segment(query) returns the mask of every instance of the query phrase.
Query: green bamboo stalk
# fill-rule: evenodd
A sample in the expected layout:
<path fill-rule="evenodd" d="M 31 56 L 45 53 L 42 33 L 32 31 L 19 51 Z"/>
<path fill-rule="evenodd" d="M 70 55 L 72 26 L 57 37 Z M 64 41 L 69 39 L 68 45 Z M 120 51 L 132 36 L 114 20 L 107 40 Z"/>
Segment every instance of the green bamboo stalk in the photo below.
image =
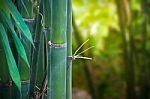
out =
<path fill-rule="evenodd" d="M 141 93 L 140 98 L 143 99 L 148 99 L 150 98 L 149 93 L 149 69 L 148 62 L 147 58 L 148 60 L 147 49 L 147 44 L 148 38 L 147 40 L 148 34 L 148 27 L 149 15 L 148 10 L 149 8 L 148 1 L 150 4 L 149 0 L 145 0 L 145 1 L 142 0 L 141 3 L 142 12 L 143 16 L 142 14 L 143 19 L 143 23 L 141 24 L 142 26 L 141 25 L 142 29 L 142 33 L 141 31 L 142 35 L 141 33 L 142 37 L 142 49 L 141 47 L 142 51 L 141 60 L 142 60 L 141 65 L 141 70 L 140 74 L 141 72 L 140 79 L 140 85 L 141 83 L 140 88 L 141 88 L 140 91 L 140 95 Z"/>
<path fill-rule="evenodd" d="M 33 11 L 33 4 L 32 0 L 17 0 L 17 5 L 20 12 L 26 23 L 26 24 L 30 30 L 31 33 L 33 33 L 33 18 L 34 20 Z M 20 74 L 22 82 L 22 99 L 26 99 L 29 98 L 30 81 L 30 68 L 28 68 L 26 63 L 19 57 L 18 62 Z M 22 35 L 21 36 L 20 40 L 21 39 L 25 49 L 28 59 L 29 63 L 31 63 L 32 47 L 30 42 Z"/>
<path fill-rule="evenodd" d="M 125 71 L 126 87 L 127 85 L 126 92 L 126 98 L 129 99 L 135 99 L 135 94 L 134 75 L 135 77 L 134 73 L 134 69 L 133 65 L 134 67 L 133 60 L 133 39 L 132 30 L 130 24 L 131 23 L 127 23 L 127 16 L 125 12 L 126 12 L 126 10 L 124 2 L 125 0 L 124 1 L 118 0 L 116 0 L 116 2 L 118 13 L 119 22 L 120 30 L 122 38 L 123 48 L 123 55 L 125 67 Z M 129 34 L 130 41 L 128 46 L 128 42 L 126 38 L 126 31 L 127 29 L 130 33 Z M 130 26 L 127 26 L 128 25 Z"/>
<path fill-rule="evenodd" d="M 133 34 L 134 27 L 132 17 L 132 15 L 131 2 L 127 0 L 124 0 L 125 4 L 123 5 L 125 5 L 125 9 L 130 9 L 128 10 L 129 12 L 126 11 L 126 14 L 125 14 L 127 18 L 125 19 L 127 20 L 126 25 L 129 32 L 129 55 L 128 59 L 129 61 L 129 66 L 126 68 L 128 68 L 126 76 L 130 77 L 129 78 L 128 80 L 131 82 L 127 83 L 131 85 L 128 85 L 129 90 L 132 91 L 132 97 L 129 98 L 133 98 L 131 99 L 136 98 L 135 87 L 135 62 L 134 60 L 136 55 L 135 50 L 135 43 L 133 38 L 134 36 L 134 32 Z M 133 75 L 131 76 L 128 76 L 130 72 L 130 75 Z M 128 19 L 129 18 L 131 19 Z"/>
<path fill-rule="evenodd" d="M 50 30 L 51 24 L 51 0 L 44 0 L 43 11 L 44 24 L 43 28 L 45 31 L 45 49 L 46 47 L 45 52 L 46 52 L 45 55 L 45 60 L 46 70 L 47 68 L 46 73 L 44 77 L 44 80 L 42 86 L 41 93 L 43 93 L 46 88 L 46 92 L 48 93 L 48 73 L 49 69 L 48 71 L 48 66 L 50 66 L 51 62 L 50 64 L 51 58 L 50 54 L 51 50 L 48 45 L 47 42 L 48 44 L 48 40 L 50 40 L 51 36 Z M 48 98 L 49 99 L 48 96 L 44 96 L 46 95 L 44 94 L 40 97 L 43 99 L 44 99 Z"/>
<path fill-rule="evenodd" d="M 36 93 L 36 91 L 40 91 L 42 87 L 42 86 L 44 79 L 45 74 L 47 69 L 46 70 L 45 59 L 45 50 L 44 52 L 45 49 L 44 38 L 45 40 L 44 35 L 45 34 L 42 34 L 40 39 L 40 43 L 38 55 L 38 58 L 36 66 L 37 67 L 35 79 L 35 84 L 40 90 L 38 90 L 36 87 L 35 91 Z"/>
<path fill-rule="evenodd" d="M 49 51 L 48 54 L 50 59 L 48 67 L 48 99 L 66 99 L 66 74 L 67 56 L 67 48 L 66 43 L 67 39 L 66 35 L 67 31 L 66 29 L 67 25 L 67 0 L 51 0 L 50 4 L 52 4 L 48 7 L 51 7 L 51 33 L 50 37 L 47 37 L 51 39 L 47 39 L 49 42 L 49 48 L 48 46 Z"/>
<path fill-rule="evenodd" d="M 72 1 L 70 0 L 68 0 L 67 3 L 68 6 L 67 7 L 68 11 L 67 9 L 67 56 L 72 56 Z M 66 99 L 72 99 L 72 61 L 69 57 L 67 60 L 67 61 L 66 78 L 67 76 L 66 81 Z"/>
<path fill-rule="evenodd" d="M 42 29 L 42 23 L 41 25 L 42 16 L 41 16 L 43 8 L 42 5 L 41 1 L 40 0 L 38 4 L 36 4 L 40 7 L 38 9 L 37 7 L 36 19 L 36 23 L 34 24 L 36 24 L 35 28 L 34 39 L 35 49 L 33 49 L 32 59 L 31 66 L 31 72 L 32 70 L 31 75 L 31 79 L 30 83 L 31 81 L 30 90 L 30 97 L 34 97 L 34 93 L 35 89 L 34 91 L 35 87 L 35 80 L 37 72 L 37 62 L 39 55 L 38 57 L 39 53 L 39 49 L 40 39 L 42 32 L 41 33 Z"/>

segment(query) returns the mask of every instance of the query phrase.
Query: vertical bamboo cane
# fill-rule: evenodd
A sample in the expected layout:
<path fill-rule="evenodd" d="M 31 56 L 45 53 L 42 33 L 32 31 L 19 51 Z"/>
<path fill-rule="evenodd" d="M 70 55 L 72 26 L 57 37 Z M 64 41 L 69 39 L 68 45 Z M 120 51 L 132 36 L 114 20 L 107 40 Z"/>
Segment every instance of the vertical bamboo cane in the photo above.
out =
<path fill-rule="evenodd" d="M 71 0 L 67 0 L 67 6 L 68 4 L 67 11 L 67 56 L 72 56 L 72 4 Z M 72 61 L 69 57 L 67 60 L 67 66 L 66 73 L 67 71 L 66 75 L 67 79 L 66 77 L 66 99 L 72 99 Z"/>
<path fill-rule="evenodd" d="M 37 4 L 38 6 L 36 14 L 36 18 L 35 27 L 34 39 L 35 49 L 33 49 L 32 57 L 31 68 L 31 77 L 30 84 L 31 82 L 30 89 L 30 97 L 34 97 L 35 88 L 36 84 L 35 86 L 36 82 L 36 76 L 38 72 L 37 71 L 38 66 L 37 68 L 38 61 L 39 59 L 37 58 L 40 58 L 39 53 L 40 40 L 42 32 L 42 23 L 41 25 L 42 16 L 41 16 L 43 8 L 42 4 L 43 3 L 39 0 Z"/>
<path fill-rule="evenodd" d="M 126 94 L 127 99 L 135 99 L 135 93 L 134 78 L 135 74 L 134 76 L 134 70 L 133 55 L 133 38 L 131 29 L 130 22 L 129 24 L 125 21 L 127 21 L 126 15 L 128 13 L 123 13 L 126 12 L 125 7 L 124 1 L 127 2 L 124 0 L 116 0 L 116 2 L 118 13 L 119 22 L 120 30 L 122 38 L 123 48 L 123 52 L 124 56 L 123 54 L 124 62 L 126 67 L 125 68 L 125 72 L 126 88 L 127 86 L 126 91 L 127 96 Z M 131 32 L 129 35 L 129 39 L 130 37 L 129 45 L 128 42 L 126 39 L 126 30 L 129 30 L 127 31 Z M 128 24 L 129 26 L 126 25 Z M 127 6 L 129 6 L 128 4 Z"/>
<path fill-rule="evenodd" d="M 46 72 L 45 59 L 44 46 L 44 34 L 42 34 L 40 40 L 39 49 L 37 63 L 36 65 L 37 69 L 36 70 L 35 83 L 36 86 L 41 89 L 43 80 L 44 80 L 44 75 Z"/>
<path fill-rule="evenodd" d="M 33 33 L 33 17 L 34 19 L 33 14 L 33 4 L 32 0 L 19 0 L 18 2 L 17 0 L 17 5 L 21 14 L 24 19 L 24 20 L 26 23 L 26 24 L 30 30 L 31 33 Z M 28 68 L 26 63 L 19 57 L 18 62 L 20 74 L 22 82 L 22 99 L 26 99 L 29 98 L 29 94 L 30 82 L 30 68 Z M 32 48 L 30 43 L 23 35 L 21 38 L 23 44 L 26 51 L 27 56 L 29 61 L 30 64 L 31 62 L 31 57 L 32 53 L 31 55 Z"/>
<path fill-rule="evenodd" d="M 147 52 L 147 44 L 148 38 L 147 40 L 148 32 L 148 28 L 147 30 L 149 18 L 148 15 L 150 14 L 148 13 L 149 5 L 147 5 L 149 1 L 150 4 L 149 0 L 142 0 L 141 2 L 143 21 L 141 28 L 142 26 L 142 33 L 141 31 L 142 35 L 141 33 L 142 37 L 142 51 L 141 55 L 142 53 L 141 58 L 142 62 L 141 63 L 141 70 L 140 74 L 141 73 L 140 79 L 141 83 L 140 81 L 141 85 L 140 88 L 141 88 L 140 93 L 141 95 L 140 94 L 140 99 L 148 99 L 150 98 L 149 93 L 149 73 L 148 60 L 147 60 L 148 58 L 146 50 Z"/>
<path fill-rule="evenodd" d="M 67 39 L 66 35 L 67 31 L 67 0 L 51 0 L 51 39 L 48 39 L 49 43 L 49 47 L 50 51 L 49 55 L 50 57 L 50 65 L 48 67 L 48 99 L 66 99 L 66 74 L 67 56 L 67 47 L 66 43 Z"/>

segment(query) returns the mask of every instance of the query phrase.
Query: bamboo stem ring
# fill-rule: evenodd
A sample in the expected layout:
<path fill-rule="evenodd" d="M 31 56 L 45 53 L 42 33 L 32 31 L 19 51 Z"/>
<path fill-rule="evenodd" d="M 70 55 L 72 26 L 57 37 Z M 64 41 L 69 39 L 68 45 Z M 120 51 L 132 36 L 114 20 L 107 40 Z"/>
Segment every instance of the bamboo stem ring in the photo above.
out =
<path fill-rule="evenodd" d="M 43 27 L 42 30 L 43 33 L 46 33 L 51 30 L 51 28 Z"/>
<path fill-rule="evenodd" d="M 61 48 L 67 47 L 67 44 L 66 43 L 60 44 L 55 44 L 50 41 L 49 40 L 48 44 L 50 47 Z"/>
<path fill-rule="evenodd" d="M 11 87 L 12 85 L 12 81 L 10 81 L 6 83 L 0 83 L 0 87 Z"/>
<path fill-rule="evenodd" d="M 21 81 L 22 84 L 26 84 L 30 83 L 30 80 L 25 80 Z"/>
<path fill-rule="evenodd" d="M 27 23 L 31 24 L 35 22 L 35 18 L 31 18 L 29 19 L 23 18 L 23 20 Z"/>

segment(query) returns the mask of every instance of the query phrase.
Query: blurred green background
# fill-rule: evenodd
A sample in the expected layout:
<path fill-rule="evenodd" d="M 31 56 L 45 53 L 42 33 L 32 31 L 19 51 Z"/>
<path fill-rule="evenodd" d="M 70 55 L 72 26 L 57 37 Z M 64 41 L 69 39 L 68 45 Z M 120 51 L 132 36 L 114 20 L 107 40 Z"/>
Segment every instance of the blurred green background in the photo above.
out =
<path fill-rule="evenodd" d="M 83 47 L 79 52 L 84 50 L 91 46 L 96 46 L 83 54 L 81 56 L 91 57 L 93 60 L 80 59 L 76 59 L 73 63 L 73 95 L 74 99 L 89 99 L 93 98 L 94 99 L 150 99 L 150 85 L 149 81 L 150 59 L 149 61 L 150 53 L 150 37 L 149 39 L 150 33 L 150 1 L 148 0 L 73 0 L 73 52 L 75 52 L 78 47 L 84 42 L 89 39 L 89 40 Z M 85 98 L 82 94 L 89 95 L 91 98 Z"/>

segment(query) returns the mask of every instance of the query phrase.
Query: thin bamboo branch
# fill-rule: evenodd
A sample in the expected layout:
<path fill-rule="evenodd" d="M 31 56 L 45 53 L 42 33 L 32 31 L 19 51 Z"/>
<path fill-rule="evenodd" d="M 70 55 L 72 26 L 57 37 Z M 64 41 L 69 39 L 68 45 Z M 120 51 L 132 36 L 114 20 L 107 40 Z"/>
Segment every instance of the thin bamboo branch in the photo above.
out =
<path fill-rule="evenodd" d="M 98 99 L 97 95 L 96 94 L 93 80 L 91 72 L 89 69 L 88 64 L 89 66 L 88 62 L 83 62 L 84 65 L 83 66 L 86 78 L 89 88 L 91 94 L 93 99 Z M 83 45 L 80 43 L 82 43 L 81 39 L 78 38 L 80 38 L 79 34 L 80 34 L 78 29 L 77 28 L 76 24 L 75 23 L 74 16 L 72 22 L 72 23 L 75 35 L 75 38 L 78 46 Z M 82 53 L 82 56 L 84 56 L 84 53 Z M 81 49 L 82 51 L 82 48 Z"/>

